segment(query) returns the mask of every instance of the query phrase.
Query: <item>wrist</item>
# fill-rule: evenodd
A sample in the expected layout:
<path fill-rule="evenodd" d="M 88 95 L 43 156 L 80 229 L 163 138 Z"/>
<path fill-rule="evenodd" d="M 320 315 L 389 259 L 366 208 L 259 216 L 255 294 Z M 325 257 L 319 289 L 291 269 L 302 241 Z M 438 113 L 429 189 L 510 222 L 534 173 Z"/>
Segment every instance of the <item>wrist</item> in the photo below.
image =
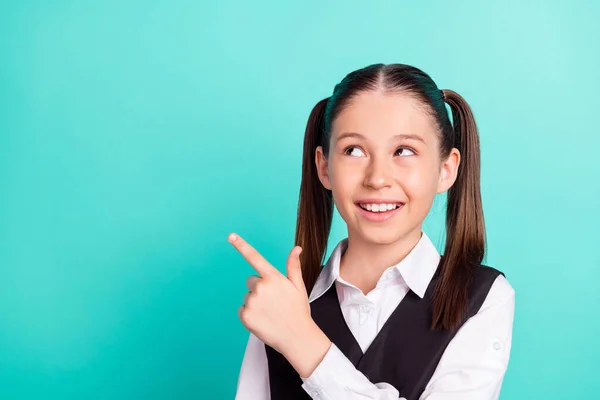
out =
<path fill-rule="evenodd" d="M 309 324 L 303 329 L 298 332 L 298 335 L 290 339 L 286 347 L 282 352 L 284 356 L 301 377 L 308 378 L 321 362 L 331 347 L 331 341 L 311 318 Z"/>

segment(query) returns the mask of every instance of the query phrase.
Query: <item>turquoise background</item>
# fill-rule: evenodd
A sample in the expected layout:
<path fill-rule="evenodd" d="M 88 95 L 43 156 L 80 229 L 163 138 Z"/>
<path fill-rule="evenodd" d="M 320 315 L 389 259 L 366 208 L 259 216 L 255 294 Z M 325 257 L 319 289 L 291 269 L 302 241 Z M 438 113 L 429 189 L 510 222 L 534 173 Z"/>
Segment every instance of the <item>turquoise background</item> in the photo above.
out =
<path fill-rule="evenodd" d="M 471 103 L 480 127 L 482 146 L 482 184 L 489 239 L 488 263 L 504 271 L 518 294 L 513 349 L 501 399 L 589 399 L 599 394 L 600 276 L 600 169 L 598 165 L 600 92 L 600 3 L 593 1 L 376 1 L 240 1 L 4 1 L 0 1 L 0 399 L 232 399 L 248 334 L 236 317 L 245 291 L 245 277 L 254 272 L 225 240 L 230 230 L 241 233 L 281 270 L 293 243 L 303 132 L 310 109 L 349 71 L 376 62 L 414 64 L 432 75 L 440 87 L 456 90 Z M 424 228 L 440 247 L 443 239 L 443 198 L 435 204 Z M 345 236 L 343 221 L 336 215 L 331 244 Z"/>

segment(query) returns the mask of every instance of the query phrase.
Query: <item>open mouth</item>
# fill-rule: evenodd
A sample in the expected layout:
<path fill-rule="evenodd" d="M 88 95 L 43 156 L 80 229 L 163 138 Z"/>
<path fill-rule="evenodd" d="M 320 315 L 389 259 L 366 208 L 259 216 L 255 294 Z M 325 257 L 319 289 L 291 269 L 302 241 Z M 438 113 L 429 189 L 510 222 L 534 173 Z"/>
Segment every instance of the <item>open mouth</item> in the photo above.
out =
<path fill-rule="evenodd" d="M 377 204 L 360 203 L 357 205 L 364 210 L 369 212 L 376 213 L 383 213 L 395 210 L 399 208 L 404 204 L 400 203 Z"/>

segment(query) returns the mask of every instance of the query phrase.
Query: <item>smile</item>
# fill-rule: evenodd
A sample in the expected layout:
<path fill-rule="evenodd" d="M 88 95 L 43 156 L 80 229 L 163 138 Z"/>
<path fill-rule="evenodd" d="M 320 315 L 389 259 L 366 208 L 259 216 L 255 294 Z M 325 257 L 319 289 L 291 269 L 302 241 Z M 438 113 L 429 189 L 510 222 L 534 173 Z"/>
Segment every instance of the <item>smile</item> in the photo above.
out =
<path fill-rule="evenodd" d="M 381 222 L 386 221 L 391 218 L 395 215 L 400 212 L 404 205 L 404 203 L 398 202 L 394 202 L 390 201 L 390 202 L 379 203 L 363 202 L 356 203 L 356 206 L 359 212 L 359 215 L 365 219 L 372 222 Z"/>

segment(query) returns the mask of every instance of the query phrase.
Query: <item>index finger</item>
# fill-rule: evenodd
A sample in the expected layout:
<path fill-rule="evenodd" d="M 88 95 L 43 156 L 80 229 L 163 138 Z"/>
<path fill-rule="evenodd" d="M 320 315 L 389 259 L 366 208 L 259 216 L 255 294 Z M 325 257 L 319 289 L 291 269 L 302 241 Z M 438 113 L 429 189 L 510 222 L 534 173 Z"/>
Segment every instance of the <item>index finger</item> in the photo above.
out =
<path fill-rule="evenodd" d="M 237 234 L 231 233 L 228 237 L 229 242 L 237 249 L 251 266 L 262 276 L 277 274 L 281 273 L 273 266 L 255 249 Z"/>

